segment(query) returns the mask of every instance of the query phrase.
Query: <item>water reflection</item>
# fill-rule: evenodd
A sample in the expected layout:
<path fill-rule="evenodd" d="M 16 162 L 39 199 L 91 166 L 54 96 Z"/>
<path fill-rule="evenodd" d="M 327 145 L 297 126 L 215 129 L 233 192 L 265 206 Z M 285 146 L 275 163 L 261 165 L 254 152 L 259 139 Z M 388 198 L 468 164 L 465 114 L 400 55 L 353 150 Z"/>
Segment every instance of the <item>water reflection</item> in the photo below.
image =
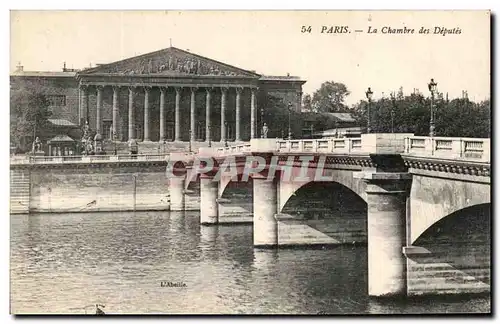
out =
<path fill-rule="evenodd" d="M 408 303 L 374 301 L 367 297 L 367 248 L 362 246 L 347 246 L 328 249 L 254 249 L 252 243 L 252 225 L 225 226 L 200 226 L 198 212 L 137 212 L 133 213 L 103 213 L 20 215 L 11 215 L 11 305 L 13 313 L 76 313 L 75 308 L 97 303 L 106 304 L 106 314 L 118 313 L 135 314 L 147 313 L 190 314 L 316 314 L 320 312 L 331 314 L 430 312 L 489 310 L 488 298 L 451 302 L 444 300 L 429 303 L 424 301 Z M 162 287 L 162 282 L 184 283 L 186 287 Z"/>

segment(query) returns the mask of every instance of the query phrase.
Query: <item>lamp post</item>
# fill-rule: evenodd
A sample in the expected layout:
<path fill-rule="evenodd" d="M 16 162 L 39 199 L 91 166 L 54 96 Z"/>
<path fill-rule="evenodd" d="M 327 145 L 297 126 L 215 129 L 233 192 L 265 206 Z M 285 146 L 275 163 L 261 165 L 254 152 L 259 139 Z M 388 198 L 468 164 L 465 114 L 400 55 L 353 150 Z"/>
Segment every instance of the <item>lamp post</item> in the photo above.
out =
<path fill-rule="evenodd" d="M 390 113 L 391 115 L 391 133 L 394 133 L 394 111 L 396 107 L 396 98 L 394 92 L 391 92 L 391 97 L 392 105 Z"/>
<path fill-rule="evenodd" d="M 261 112 L 260 125 L 259 129 L 260 127 L 261 136 L 259 137 L 263 138 L 264 136 L 263 132 L 264 118 L 264 111 L 262 107 L 260 110 Z"/>
<path fill-rule="evenodd" d="M 290 140 L 292 139 L 291 124 L 291 115 L 292 109 L 292 105 L 289 101 L 288 106 L 288 140 Z"/>
<path fill-rule="evenodd" d="M 192 149 L 191 146 L 191 137 L 192 131 L 190 128 L 189 133 L 189 143 L 188 150 L 190 153 Z"/>
<path fill-rule="evenodd" d="M 224 123 L 226 135 L 224 139 L 224 146 L 227 147 L 228 147 L 227 139 L 228 137 L 228 123 L 226 120 Z"/>
<path fill-rule="evenodd" d="M 116 132 L 113 132 L 112 134 L 113 138 L 114 148 L 114 155 L 117 155 L 117 151 L 116 138 Z"/>
<path fill-rule="evenodd" d="M 371 117 L 370 110 L 371 102 L 373 94 L 370 87 L 368 87 L 368 89 L 365 94 L 368 100 L 367 111 L 367 133 L 371 133 Z"/>
<path fill-rule="evenodd" d="M 211 144 L 211 135 L 210 137 L 211 133 L 211 125 L 209 125 L 208 128 L 209 134 L 207 134 L 208 136 L 209 141 L 208 142 L 208 147 L 209 147 L 213 146 Z"/>
<path fill-rule="evenodd" d="M 437 83 L 433 81 L 435 80 L 432 77 L 431 80 L 429 84 L 428 83 L 428 88 L 431 93 L 431 111 L 430 122 L 429 135 L 430 137 L 434 137 L 435 133 L 434 116 L 434 94 L 436 90 L 437 86 Z"/>

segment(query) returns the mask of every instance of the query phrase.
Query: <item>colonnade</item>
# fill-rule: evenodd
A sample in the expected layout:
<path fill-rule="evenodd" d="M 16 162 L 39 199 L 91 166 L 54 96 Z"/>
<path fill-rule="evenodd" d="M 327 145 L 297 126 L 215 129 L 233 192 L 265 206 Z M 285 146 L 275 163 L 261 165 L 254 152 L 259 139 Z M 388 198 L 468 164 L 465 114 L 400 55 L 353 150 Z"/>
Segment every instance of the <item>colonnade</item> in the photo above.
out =
<path fill-rule="evenodd" d="M 130 86 L 126 87 L 113 85 L 109 85 L 113 88 L 112 111 L 112 134 L 118 134 L 119 105 L 119 95 L 122 88 L 128 88 L 128 140 L 137 139 L 136 128 L 136 108 L 134 104 L 137 95 L 141 87 L 144 92 L 144 114 L 143 137 L 144 141 L 150 141 L 151 137 L 150 130 L 150 126 L 151 116 L 150 101 L 152 86 Z M 241 98 L 244 87 L 220 87 L 221 95 L 220 138 L 222 142 L 227 140 L 227 132 L 226 128 L 227 124 L 226 115 L 228 91 L 235 91 L 235 141 L 242 141 L 241 130 Z M 95 86 L 81 86 L 81 111 L 88 116 L 89 108 L 89 96 L 94 88 L 96 92 L 96 124 L 94 125 L 96 133 L 103 134 L 102 123 L 103 97 L 104 85 L 97 85 Z M 213 87 L 205 87 L 205 141 L 208 142 L 212 141 L 211 134 L 211 122 L 212 94 L 216 88 Z M 182 93 L 185 87 L 175 86 L 175 102 L 174 111 L 175 117 L 174 140 L 181 141 L 181 110 L 180 105 Z M 162 141 L 166 139 L 166 125 L 165 120 L 167 105 L 166 97 L 168 86 L 160 86 L 160 107 L 159 140 Z M 189 87 L 190 91 L 190 141 L 196 141 L 196 93 L 201 88 L 197 87 Z M 250 132 L 250 138 L 255 138 L 256 134 L 256 111 L 257 107 L 256 98 L 257 87 L 251 87 L 250 108 L 251 123 Z"/>

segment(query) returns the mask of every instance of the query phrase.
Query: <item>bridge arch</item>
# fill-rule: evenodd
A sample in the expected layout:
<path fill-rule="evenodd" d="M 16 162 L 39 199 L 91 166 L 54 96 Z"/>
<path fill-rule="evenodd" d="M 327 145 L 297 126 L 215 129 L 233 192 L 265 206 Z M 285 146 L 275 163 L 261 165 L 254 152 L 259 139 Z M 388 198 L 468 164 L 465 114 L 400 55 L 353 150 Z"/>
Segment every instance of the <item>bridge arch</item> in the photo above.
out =
<path fill-rule="evenodd" d="M 407 255 L 408 259 L 408 293 L 412 295 L 419 295 L 429 293 L 436 293 L 436 287 L 438 293 L 482 293 L 489 292 L 491 288 L 491 203 L 485 203 L 466 207 L 449 214 L 433 224 L 417 237 L 413 245 L 421 252 Z"/>
<path fill-rule="evenodd" d="M 354 178 L 353 175 L 353 171 L 347 170 L 333 170 L 330 176 L 330 181 L 318 183 L 335 183 L 341 185 L 366 202 L 366 195 L 365 191 L 366 187 L 366 183 L 362 179 Z M 279 193 L 278 197 L 279 201 L 278 212 L 281 212 L 286 204 L 292 196 L 296 195 L 299 190 L 305 186 L 309 186 L 316 181 L 295 181 L 290 181 L 280 180 L 278 187 Z"/>
<path fill-rule="evenodd" d="M 455 211 L 441 218 L 427 227 L 423 232 L 414 239 L 413 245 L 420 246 L 427 244 L 432 241 L 450 241 L 448 237 L 444 237 L 447 235 L 459 238 L 461 242 L 472 239 L 477 239 L 478 234 L 480 236 L 486 235 L 489 240 L 491 217 L 491 203 L 482 203 L 463 208 Z M 449 243 L 454 244 L 459 243 L 455 241 Z M 474 235 L 472 236 L 465 236 L 467 235 Z"/>
<path fill-rule="evenodd" d="M 278 219 L 279 237 L 280 244 L 351 244 L 356 243 L 365 244 L 367 240 L 367 203 L 362 197 L 347 187 L 337 182 L 327 181 L 328 182 L 312 181 L 304 184 L 289 197 L 279 211 Z"/>
<path fill-rule="evenodd" d="M 428 229 L 443 218 L 447 217 L 467 208 L 477 205 L 489 204 L 491 202 L 490 195 L 490 184 L 469 182 L 415 175 L 414 174 L 410 196 L 410 236 L 409 243 L 412 244 Z"/>

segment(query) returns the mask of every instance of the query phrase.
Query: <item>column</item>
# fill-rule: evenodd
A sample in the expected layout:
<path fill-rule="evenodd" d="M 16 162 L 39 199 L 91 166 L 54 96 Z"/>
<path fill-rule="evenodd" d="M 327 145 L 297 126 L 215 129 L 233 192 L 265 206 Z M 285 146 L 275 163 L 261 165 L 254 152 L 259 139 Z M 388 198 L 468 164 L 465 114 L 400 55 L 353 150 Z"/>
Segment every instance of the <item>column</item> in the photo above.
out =
<path fill-rule="evenodd" d="M 212 141 L 211 140 L 211 89 L 207 87 L 206 92 L 206 136 L 205 140 L 208 142 Z"/>
<path fill-rule="evenodd" d="M 200 224 L 205 225 L 218 224 L 218 205 L 217 201 L 218 193 L 218 182 L 214 181 L 214 177 L 209 175 L 204 174 L 200 174 Z"/>
<path fill-rule="evenodd" d="M 165 138 L 165 101 L 166 93 L 167 89 L 163 87 L 160 87 L 160 136 L 159 140 L 160 142 L 164 140 Z"/>
<path fill-rule="evenodd" d="M 87 123 L 89 120 L 88 100 L 88 86 L 82 85 L 84 86 L 81 86 L 82 99 L 81 104 L 81 119 L 83 120 L 83 124 L 84 126 L 86 121 Z"/>
<path fill-rule="evenodd" d="M 235 141 L 241 141 L 240 130 L 240 123 L 241 97 L 242 88 L 236 88 L 236 114 L 235 127 L 236 131 L 235 136 Z"/>
<path fill-rule="evenodd" d="M 221 134 L 220 139 L 221 137 L 221 142 L 225 142 L 226 140 L 226 133 L 225 116 L 226 104 L 227 88 L 221 88 Z"/>
<path fill-rule="evenodd" d="M 120 88 L 117 86 L 113 86 L 113 90 L 112 117 L 112 131 L 113 133 L 111 134 L 114 141 L 118 140 L 117 139 L 118 133 L 118 128 L 119 108 L 118 100 L 119 96 L 119 92 Z"/>
<path fill-rule="evenodd" d="M 144 142 L 149 141 L 150 141 L 149 121 L 149 96 L 151 88 L 147 86 L 143 88 L 145 93 L 144 100 Z"/>
<path fill-rule="evenodd" d="M 98 86 L 96 87 L 97 91 L 97 99 L 96 118 L 96 134 L 103 134 L 101 133 L 102 123 L 101 115 L 102 105 L 102 96 L 103 88 L 102 86 Z"/>
<path fill-rule="evenodd" d="M 195 115 L 195 100 L 196 88 L 192 86 L 191 91 L 190 110 L 190 141 L 195 141 L 196 137 L 196 133 L 195 122 L 196 122 Z"/>
<path fill-rule="evenodd" d="M 256 91 L 257 89 L 252 88 L 251 93 L 251 132 L 250 136 L 252 140 L 254 138 L 256 137 L 256 133 L 255 129 L 256 125 L 255 119 L 256 109 Z"/>
<path fill-rule="evenodd" d="M 411 176 L 407 173 L 389 173 L 378 172 L 374 173 L 367 173 L 361 177 L 367 182 L 366 191 L 368 218 L 368 292 L 370 296 L 404 296 L 407 292 L 406 267 L 406 259 L 402 250 L 406 243 L 406 203 Z"/>
<path fill-rule="evenodd" d="M 175 141 L 181 141 L 180 124 L 180 97 L 182 89 L 181 87 L 176 87 L 175 90 L 176 94 L 175 101 Z"/>
<path fill-rule="evenodd" d="M 173 177 L 169 178 L 169 182 L 170 204 L 170 211 L 181 211 L 185 210 L 185 196 L 184 192 L 185 180 L 185 176 L 180 176 L 178 177 Z"/>
<path fill-rule="evenodd" d="M 129 96 L 128 103 L 129 107 L 128 108 L 128 136 L 129 140 L 134 139 L 135 139 L 135 122 L 134 105 L 135 91 L 135 87 L 129 87 Z"/>
<path fill-rule="evenodd" d="M 267 177 L 262 175 L 253 175 L 253 211 L 254 215 L 253 222 L 253 236 L 254 246 L 259 247 L 274 247 L 278 245 L 278 229 L 277 222 L 275 215 L 277 212 L 277 179 L 267 180 Z"/>

